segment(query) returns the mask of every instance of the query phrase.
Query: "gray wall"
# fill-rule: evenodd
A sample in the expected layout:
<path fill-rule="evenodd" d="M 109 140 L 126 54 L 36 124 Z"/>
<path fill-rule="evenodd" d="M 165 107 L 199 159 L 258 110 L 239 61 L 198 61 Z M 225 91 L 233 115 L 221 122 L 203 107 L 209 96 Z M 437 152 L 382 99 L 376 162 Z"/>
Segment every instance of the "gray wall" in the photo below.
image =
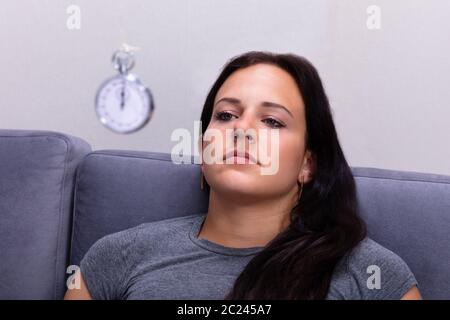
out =
<path fill-rule="evenodd" d="M 350 165 L 450 174 L 449 122 L 450 44 L 450 0 L 330 1 L 193 0 L 137 1 L 86 0 L 80 1 L 47 0 L 23 1 L 2 0 L 0 6 L 0 48 L 1 66 L 0 93 L 0 128 L 55 130 L 79 136 L 90 142 L 95 149 L 126 149 L 169 152 L 175 143 L 170 141 L 172 130 L 184 127 L 193 132 L 193 121 L 198 120 L 206 94 L 225 62 L 233 56 L 248 50 L 267 50 L 279 52 L 293 52 L 305 56 L 315 64 L 321 75 L 330 98 L 340 139 Z M 154 93 L 156 108 L 152 121 L 142 130 L 130 135 L 119 135 L 103 127 L 97 119 L 94 110 L 94 95 L 102 81 L 115 74 L 110 64 L 110 56 L 123 42 L 143 48 L 137 54 L 137 64 L 133 70 Z M 73 3 L 81 8 L 81 30 L 70 30 L 66 27 L 67 7 Z M 381 10 L 381 29 L 371 30 L 366 27 L 368 5 L 378 5 Z"/>

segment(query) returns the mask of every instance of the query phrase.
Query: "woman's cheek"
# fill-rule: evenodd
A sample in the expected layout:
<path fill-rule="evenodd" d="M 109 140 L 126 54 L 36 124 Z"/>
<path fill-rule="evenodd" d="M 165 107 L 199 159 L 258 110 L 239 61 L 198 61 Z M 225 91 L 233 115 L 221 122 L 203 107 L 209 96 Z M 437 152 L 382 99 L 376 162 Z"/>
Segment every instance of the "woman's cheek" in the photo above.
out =
<path fill-rule="evenodd" d="M 280 174 L 284 175 L 284 179 L 289 179 L 292 175 L 296 181 L 299 168 L 299 162 L 300 164 L 302 150 L 300 144 L 299 146 L 298 137 L 294 138 L 288 136 L 286 137 L 280 138 L 278 161 L 279 161 L 279 170 Z"/>

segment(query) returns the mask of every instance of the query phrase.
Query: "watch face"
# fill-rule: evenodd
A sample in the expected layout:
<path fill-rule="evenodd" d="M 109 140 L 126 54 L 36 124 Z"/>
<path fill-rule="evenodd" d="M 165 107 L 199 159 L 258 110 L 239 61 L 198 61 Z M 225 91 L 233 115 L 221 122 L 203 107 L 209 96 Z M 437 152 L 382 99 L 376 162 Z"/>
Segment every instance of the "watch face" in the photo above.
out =
<path fill-rule="evenodd" d="M 138 130 L 144 126 L 150 119 L 154 108 L 151 94 L 149 90 L 143 86 L 137 77 L 131 74 L 119 75 L 105 81 L 98 90 L 96 98 L 96 113 L 100 120 L 105 126 L 114 131 L 120 133 L 130 133 Z"/>

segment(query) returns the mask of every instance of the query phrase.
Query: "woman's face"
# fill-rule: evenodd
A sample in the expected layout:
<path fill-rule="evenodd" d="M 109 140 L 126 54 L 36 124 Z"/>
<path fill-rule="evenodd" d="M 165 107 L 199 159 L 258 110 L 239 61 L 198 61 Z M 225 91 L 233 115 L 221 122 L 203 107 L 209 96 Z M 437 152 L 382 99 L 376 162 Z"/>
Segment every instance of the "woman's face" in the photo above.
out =
<path fill-rule="evenodd" d="M 213 111 L 211 120 L 203 137 L 203 154 L 204 160 L 206 148 L 214 151 L 210 154 L 226 155 L 228 151 L 238 148 L 237 141 L 233 140 L 233 131 L 239 129 L 244 133 L 254 132 L 250 143 L 244 134 L 239 136 L 242 150 L 249 152 L 256 159 L 257 163 L 233 163 L 233 159 L 225 160 L 221 163 L 207 163 L 203 161 L 202 168 L 205 178 L 212 190 L 219 193 L 223 192 L 234 193 L 239 196 L 249 195 L 254 196 L 274 197 L 298 191 L 297 182 L 301 182 L 302 176 L 302 166 L 305 160 L 305 143 L 304 139 L 306 130 L 303 100 L 295 81 L 287 72 L 276 66 L 268 64 L 258 64 L 238 70 L 229 76 L 219 90 L 215 98 Z M 264 161 L 258 155 L 258 149 L 263 150 L 270 158 L 270 162 Z M 272 130 L 277 130 L 279 139 L 271 144 L 271 134 Z M 219 139 L 216 134 L 209 142 L 205 139 L 212 130 L 220 134 Z M 262 134 L 266 134 L 266 139 L 262 140 Z M 262 168 L 266 168 L 266 174 L 262 173 Z M 267 170 L 269 167 L 277 170 Z"/>

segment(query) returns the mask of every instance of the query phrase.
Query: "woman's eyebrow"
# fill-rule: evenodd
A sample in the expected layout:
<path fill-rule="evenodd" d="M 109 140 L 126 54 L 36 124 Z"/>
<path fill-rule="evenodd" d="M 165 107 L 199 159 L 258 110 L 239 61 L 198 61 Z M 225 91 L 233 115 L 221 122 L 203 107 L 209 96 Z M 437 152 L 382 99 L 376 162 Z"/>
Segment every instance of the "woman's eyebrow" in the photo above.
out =
<path fill-rule="evenodd" d="M 277 103 L 267 101 L 263 101 L 260 105 L 260 106 L 265 107 L 272 107 L 279 108 L 285 110 L 293 119 L 293 116 L 291 112 L 285 107 L 284 106 Z M 234 105 L 242 105 L 241 101 L 239 99 L 230 97 L 225 97 L 218 100 L 215 105 L 219 104 L 221 102 L 226 102 L 230 103 Z"/>

